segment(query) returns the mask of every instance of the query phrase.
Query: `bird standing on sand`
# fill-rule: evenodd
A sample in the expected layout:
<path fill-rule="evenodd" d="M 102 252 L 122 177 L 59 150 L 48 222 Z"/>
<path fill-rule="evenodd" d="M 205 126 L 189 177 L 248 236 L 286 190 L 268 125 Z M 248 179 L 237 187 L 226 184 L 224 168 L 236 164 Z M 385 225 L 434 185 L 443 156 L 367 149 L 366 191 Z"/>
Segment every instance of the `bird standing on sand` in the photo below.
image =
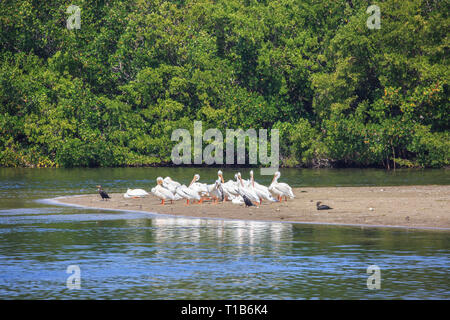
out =
<path fill-rule="evenodd" d="M 271 194 L 269 190 L 266 186 L 260 184 L 255 181 L 254 178 L 253 170 L 251 170 L 250 173 L 249 188 L 253 189 L 253 190 L 259 198 L 261 203 L 264 198 L 264 200 L 268 200 L 273 202 L 277 202 L 279 200 L 274 199 Z"/>
<path fill-rule="evenodd" d="M 171 191 L 171 192 L 175 194 L 176 192 L 176 188 L 181 186 L 181 184 L 180 183 L 173 180 L 169 177 L 167 177 L 163 179 L 163 181 L 162 186 L 167 189 Z"/>
<path fill-rule="evenodd" d="M 163 182 L 164 182 L 162 177 L 158 177 L 156 180 L 157 182 L 157 186 L 151 189 L 151 191 L 154 195 L 160 199 L 161 199 L 161 205 L 165 205 L 165 201 L 166 199 L 171 200 L 172 204 L 174 199 L 175 201 L 175 196 L 170 190 L 163 187 Z"/>
<path fill-rule="evenodd" d="M 334 209 L 326 205 L 321 205 L 321 203 L 319 200 L 316 204 L 317 208 L 317 210 L 327 210 Z"/>
<path fill-rule="evenodd" d="M 295 198 L 294 193 L 293 195 L 292 189 L 288 184 L 284 183 L 279 183 L 278 180 L 281 175 L 281 173 L 277 171 L 274 175 L 274 177 L 271 184 L 268 189 L 270 192 L 277 196 L 278 200 L 281 202 L 283 196 L 285 197 L 285 201 L 287 201 L 287 197 L 291 198 L 291 199 Z"/>
<path fill-rule="evenodd" d="M 102 199 L 102 200 L 109 199 L 110 199 L 110 196 L 104 191 L 100 185 L 98 187 L 97 185 L 98 191 L 99 193 Z"/>
<path fill-rule="evenodd" d="M 220 178 L 222 183 L 221 185 L 223 190 L 224 196 L 224 200 L 226 201 L 230 200 L 234 200 L 235 198 L 240 197 L 238 190 L 238 184 L 239 182 L 237 174 L 235 176 L 236 181 L 230 180 L 225 183 L 223 177 L 222 171 L 218 170 L 218 175 Z"/>
<path fill-rule="evenodd" d="M 201 198 L 200 202 L 199 203 L 201 204 L 205 198 L 205 197 L 209 196 L 207 184 L 203 183 L 199 183 L 200 175 L 199 174 L 195 174 L 193 178 L 188 187 L 194 190 L 200 194 Z"/>
<path fill-rule="evenodd" d="M 189 188 L 185 185 L 182 185 L 176 188 L 176 195 L 178 195 L 181 197 L 186 199 L 186 205 L 189 205 L 190 201 L 190 200 L 194 200 L 200 201 L 201 199 L 200 194 L 199 196 L 198 192 L 193 189 Z"/>
<path fill-rule="evenodd" d="M 246 207 L 255 206 L 249 198 L 244 194 L 242 196 L 244 200 L 245 206 Z"/>
<path fill-rule="evenodd" d="M 211 197 L 213 201 L 213 204 L 217 204 L 219 202 L 219 198 L 223 203 L 224 199 L 224 194 L 223 189 L 221 184 L 221 180 L 220 178 L 216 180 L 214 184 L 208 185 L 207 184 L 208 192 L 208 193 Z"/>
<path fill-rule="evenodd" d="M 254 190 L 254 189 L 249 186 L 248 185 L 248 181 L 247 183 L 246 181 L 244 185 L 244 180 L 241 177 L 241 175 L 239 171 L 238 174 L 237 174 L 240 181 L 240 183 L 238 186 L 238 191 L 242 197 L 242 195 L 245 195 L 250 201 L 254 202 L 256 202 L 260 205 L 261 201 L 259 197 Z"/>

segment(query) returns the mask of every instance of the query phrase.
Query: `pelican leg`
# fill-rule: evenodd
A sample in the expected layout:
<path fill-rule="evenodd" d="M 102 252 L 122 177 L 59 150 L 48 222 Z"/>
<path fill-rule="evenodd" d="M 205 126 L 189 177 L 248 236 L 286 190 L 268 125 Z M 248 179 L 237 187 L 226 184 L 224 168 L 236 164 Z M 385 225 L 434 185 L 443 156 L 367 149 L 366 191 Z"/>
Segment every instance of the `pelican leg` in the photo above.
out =
<path fill-rule="evenodd" d="M 285 196 L 285 200 L 287 203 L 287 196 Z"/>
<path fill-rule="evenodd" d="M 165 205 L 165 199 L 162 199 L 161 201 L 161 205 Z"/>
<path fill-rule="evenodd" d="M 173 204 L 173 200 L 171 200 L 171 204 Z"/>

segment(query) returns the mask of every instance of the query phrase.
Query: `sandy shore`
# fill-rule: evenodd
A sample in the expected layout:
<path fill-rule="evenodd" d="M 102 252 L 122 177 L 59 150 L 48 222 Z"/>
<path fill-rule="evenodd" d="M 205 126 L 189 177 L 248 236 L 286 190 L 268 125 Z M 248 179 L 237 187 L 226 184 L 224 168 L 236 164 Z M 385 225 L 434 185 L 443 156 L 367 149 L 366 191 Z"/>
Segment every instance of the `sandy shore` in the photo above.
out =
<path fill-rule="evenodd" d="M 276 203 L 263 202 L 260 206 L 247 208 L 227 202 L 214 205 L 208 201 L 201 204 L 192 204 L 187 206 L 185 201 L 181 200 L 172 204 L 160 205 L 160 200 L 151 195 L 146 198 L 136 199 L 125 199 L 122 194 L 110 194 L 112 200 L 102 201 L 98 194 L 76 196 L 58 199 L 60 203 L 79 205 L 95 208 L 144 211 L 182 216 L 235 219 L 255 220 L 285 221 L 327 224 L 342 224 L 376 226 L 400 226 L 414 228 L 446 228 L 450 229 L 450 186 L 434 185 L 430 186 L 357 187 L 294 188 L 295 199 Z M 334 209 L 320 212 L 316 208 L 316 201 L 321 201 Z"/>

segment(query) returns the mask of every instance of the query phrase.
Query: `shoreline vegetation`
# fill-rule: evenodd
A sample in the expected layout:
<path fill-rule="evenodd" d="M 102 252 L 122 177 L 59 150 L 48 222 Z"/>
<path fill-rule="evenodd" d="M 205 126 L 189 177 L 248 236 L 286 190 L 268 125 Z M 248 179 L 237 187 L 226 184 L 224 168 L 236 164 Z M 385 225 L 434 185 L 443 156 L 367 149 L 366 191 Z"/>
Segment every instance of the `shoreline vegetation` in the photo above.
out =
<path fill-rule="evenodd" d="M 450 186 L 444 185 L 429 185 L 425 186 L 347 187 L 317 187 L 293 188 L 296 198 L 278 203 L 263 202 L 260 206 L 247 208 L 230 202 L 215 204 L 207 201 L 202 204 L 196 204 L 186 205 L 185 201 L 180 200 L 161 206 L 159 199 L 152 195 L 145 198 L 131 199 L 125 199 L 122 194 L 116 193 L 110 194 L 112 200 L 102 201 L 98 194 L 91 194 L 56 198 L 51 201 L 56 203 L 102 209 L 143 211 L 151 213 L 167 214 L 172 216 L 206 218 L 309 223 L 337 225 L 351 225 L 364 227 L 402 227 L 414 229 L 430 229 L 450 231 L 450 212 L 448 208 L 450 201 Z M 316 207 L 316 201 L 321 201 L 334 209 L 318 211 Z"/>
<path fill-rule="evenodd" d="M 368 28 L 368 1 L 328 1 L 304 0 L 242 1 L 238 0 L 122 1 L 117 0 L 81 2 L 80 29 L 68 29 L 67 1 L 24 1 L 3 2 L 0 11 L 0 167 L 121 167 L 160 166 L 171 163 L 171 151 L 177 143 L 170 138 L 176 129 L 187 129 L 193 137 L 194 121 L 203 121 L 203 134 L 209 129 L 218 129 L 225 135 L 226 130 L 279 129 L 280 167 L 328 168 L 333 167 L 442 168 L 450 165 L 450 122 L 448 101 L 449 95 L 450 64 L 448 60 L 448 2 L 435 0 L 388 0 L 380 2 L 381 24 L 379 29 Z"/>

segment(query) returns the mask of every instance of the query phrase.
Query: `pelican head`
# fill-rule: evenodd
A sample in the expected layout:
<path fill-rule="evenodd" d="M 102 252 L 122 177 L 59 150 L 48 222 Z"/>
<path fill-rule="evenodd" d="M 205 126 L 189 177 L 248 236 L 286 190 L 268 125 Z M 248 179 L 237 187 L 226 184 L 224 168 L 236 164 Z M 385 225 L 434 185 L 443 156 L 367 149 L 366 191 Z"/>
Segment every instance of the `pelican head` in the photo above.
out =
<path fill-rule="evenodd" d="M 252 184 L 253 188 L 255 184 L 254 181 L 254 174 L 252 169 L 250 172 L 250 180 Z"/>
<path fill-rule="evenodd" d="M 194 183 L 200 179 L 200 175 L 199 174 L 195 174 L 192 180 L 189 185 L 189 187 Z"/>
<path fill-rule="evenodd" d="M 237 178 L 239 179 L 242 186 L 244 187 L 244 185 L 242 179 L 241 174 L 239 171 L 237 174 Z"/>
<path fill-rule="evenodd" d="M 274 182 L 278 180 L 278 179 L 281 175 L 282 174 L 278 171 L 276 172 L 275 172 L 272 182 Z"/>
<path fill-rule="evenodd" d="M 157 183 L 158 184 L 162 184 L 164 180 L 163 179 L 162 177 L 159 177 L 156 179 Z"/>
<path fill-rule="evenodd" d="M 222 183 L 224 183 L 223 173 L 220 169 L 218 172 L 218 176 Z"/>

